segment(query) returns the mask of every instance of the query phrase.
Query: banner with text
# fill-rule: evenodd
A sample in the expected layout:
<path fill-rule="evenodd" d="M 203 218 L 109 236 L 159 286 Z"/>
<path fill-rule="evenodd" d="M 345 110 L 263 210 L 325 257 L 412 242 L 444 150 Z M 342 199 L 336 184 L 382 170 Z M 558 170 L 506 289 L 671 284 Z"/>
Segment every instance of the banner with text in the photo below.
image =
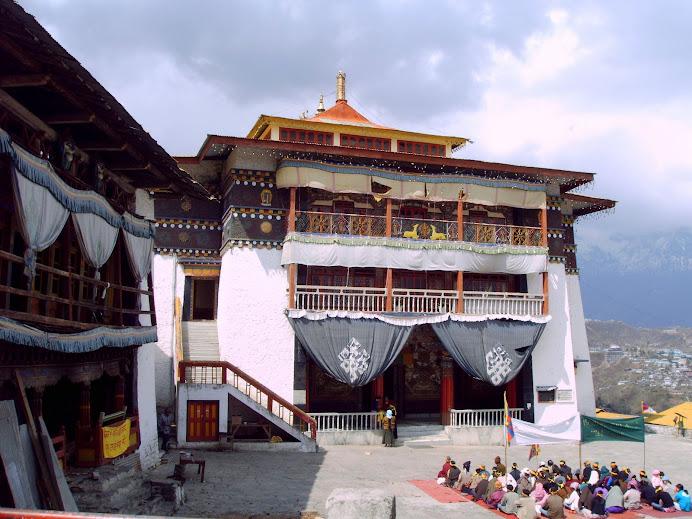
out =
<path fill-rule="evenodd" d="M 103 451 L 103 458 L 114 458 L 124 453 L 130 445 L 130 434 L 131 420 L 129 418 L 119 425 L 112 427 L 102 427 Z"/>

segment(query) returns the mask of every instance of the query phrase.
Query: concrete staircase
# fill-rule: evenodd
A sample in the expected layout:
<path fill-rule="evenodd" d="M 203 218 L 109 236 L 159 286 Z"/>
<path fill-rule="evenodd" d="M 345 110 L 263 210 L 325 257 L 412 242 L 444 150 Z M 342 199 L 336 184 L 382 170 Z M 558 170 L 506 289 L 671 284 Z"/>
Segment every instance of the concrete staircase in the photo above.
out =
<path fill-rule="evenodd" d="M 399 423 L 397 429 L 398 435 L 397 444 L 412 447 L 419 447 L 446 445 L 451 445 L 452 442 L 443 425 L 431 424 L 413 424 Z"/>
<path fill-rule="evenodd" d="M 219 349 L 217 320 L 209 320 L 207 321 L 183 321 L 181 324 L 183 351 L 184 360 L 215 361 L 220 360 Z"/>

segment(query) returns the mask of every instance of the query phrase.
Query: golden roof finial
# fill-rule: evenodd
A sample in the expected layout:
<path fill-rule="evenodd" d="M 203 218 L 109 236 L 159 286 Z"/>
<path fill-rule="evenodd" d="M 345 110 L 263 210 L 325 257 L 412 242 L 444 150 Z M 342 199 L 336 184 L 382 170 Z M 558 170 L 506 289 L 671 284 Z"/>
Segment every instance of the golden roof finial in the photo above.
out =
<path fill-rule="evenodd" d="M 325 109 L 323 99 L 323 94 L 320 94 L 320 98 L 319 103 L 317 110 L 317 113 L 320 113 L 325 111 Z"/>
<path fill-rule="evenodd" d="M 345 83 L 346 75 L 341 69 L 337 76 L 337 87 L 336 100 L 337 102 L 341 100 L 346 101 L 345 92 Z"/>

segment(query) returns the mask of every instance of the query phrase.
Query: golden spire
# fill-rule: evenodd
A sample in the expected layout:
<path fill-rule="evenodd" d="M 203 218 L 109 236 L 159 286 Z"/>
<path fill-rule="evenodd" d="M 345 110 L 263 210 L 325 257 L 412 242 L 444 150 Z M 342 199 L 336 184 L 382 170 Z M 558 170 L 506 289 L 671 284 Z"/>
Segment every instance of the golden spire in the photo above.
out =
<path fill-rule="evenodd" d="M 319 103 L 317 110 L 317 113 L 320 113 L 325 111 L 325 109 L 323 99 L 323 94 L 320 94 L 320 98 Z"/>
<path fill-rule="evenodd" d="M 337 89 L 336 100 L 337 102 L 341 100 L 346 101 L 345 92 L 345 82 L 346 76 L 344 72 L 340 70 L 337 76 Z"/>

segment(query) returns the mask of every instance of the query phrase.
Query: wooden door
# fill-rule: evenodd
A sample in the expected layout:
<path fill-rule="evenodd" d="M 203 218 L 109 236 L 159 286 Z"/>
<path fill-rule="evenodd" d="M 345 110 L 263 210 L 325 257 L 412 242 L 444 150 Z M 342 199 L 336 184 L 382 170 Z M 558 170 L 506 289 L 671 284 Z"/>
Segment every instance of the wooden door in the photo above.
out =
<path fill-rule="evenodd" d="M 219 405 L 219 401 L 188 401 L 187 418 L 187 441 L 191 442 L 198 441 L 218 441 Z"/>

